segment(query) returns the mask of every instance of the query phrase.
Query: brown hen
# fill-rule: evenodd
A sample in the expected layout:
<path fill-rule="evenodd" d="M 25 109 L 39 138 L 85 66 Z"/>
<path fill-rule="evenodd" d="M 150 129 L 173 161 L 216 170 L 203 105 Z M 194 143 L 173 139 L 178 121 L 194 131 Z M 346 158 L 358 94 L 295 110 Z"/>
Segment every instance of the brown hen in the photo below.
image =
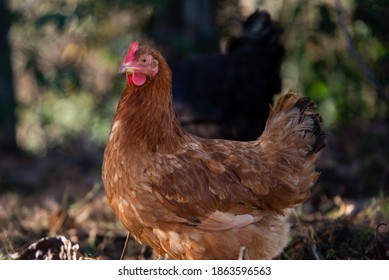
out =
<path fill-rule="evenodd" d="M 121 96 L 112 126 L 105 152 L 102 173 L 108 203 L 122 223 L 137 240 L 152 247 L 157 255 L 174 259 L 238 259 L 241 248 L 246 248 L 245 257 L 251 259 L 270 259 L 278 255 L 286 244 L 289 227 L 285 217 L 287 210 L 308 198 L 311 188 L 319 176 L 315 171 L 320 150 L 325 146 L 325 136 L 320 127 L 321 117 L 314 111 L 315 105 L 308 97 L 298 98 L 295 92 L 290 91 L 280 97 L 271 111 L 264 132 L 256 141 L 244 142 L 205 139 L 189 134 L 181 128 L 172 104 L 172 74 L 162 55 L 155 50 L 139 46 L 137 41 L 130 45 L 120 70 L 127 75 L 127 85 Z"/>

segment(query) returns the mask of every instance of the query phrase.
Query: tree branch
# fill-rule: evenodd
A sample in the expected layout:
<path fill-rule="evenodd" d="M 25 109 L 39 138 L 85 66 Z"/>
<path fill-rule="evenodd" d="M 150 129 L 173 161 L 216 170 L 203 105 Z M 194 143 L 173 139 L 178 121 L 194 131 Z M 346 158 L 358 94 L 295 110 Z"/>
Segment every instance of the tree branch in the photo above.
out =
<path fill-rule="evenodd" d="M 386 93 L 385 87 L 370 68 L 366 64 L 361 56 L 358 51 L 351 35 L 347 28 L 346 23 L 345 13 L 340 0 L 335 0 L 335 4 L 336 12 L 338 17 L 338 21 L 340 28 L 346 39 L 349 51 L 351 55 L 356 62 L 359 68 L 363 74 L 366 78 L 368 80 L 372 83 L 379 97 L 381 98 L 389 104 L 389 93 Z"/>

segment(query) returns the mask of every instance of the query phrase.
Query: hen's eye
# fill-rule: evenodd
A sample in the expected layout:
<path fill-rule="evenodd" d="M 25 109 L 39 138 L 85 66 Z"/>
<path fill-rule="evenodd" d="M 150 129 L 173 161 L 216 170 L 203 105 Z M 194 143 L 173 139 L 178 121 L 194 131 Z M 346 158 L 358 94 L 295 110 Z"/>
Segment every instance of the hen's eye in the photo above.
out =
<path fill-rule="evenodd" d="M 142 64 L 146 64 L 147 63 L 147 59 L 146 58 L 142 58 L 141 61 Z"/>

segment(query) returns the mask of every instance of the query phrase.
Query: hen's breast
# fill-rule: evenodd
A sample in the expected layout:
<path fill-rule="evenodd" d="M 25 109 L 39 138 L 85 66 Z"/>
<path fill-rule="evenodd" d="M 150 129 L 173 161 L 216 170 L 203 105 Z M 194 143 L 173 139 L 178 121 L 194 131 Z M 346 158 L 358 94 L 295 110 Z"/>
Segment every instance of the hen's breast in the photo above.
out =
<path fill-rule="evenodd" d="M 136 182 L 138 172 L 134 157 L 130 150 L 124 150 L 120 130 L 120 121 L 113 122 L 108 142 L 105 149 L 102 172 L 102 178 L 104 183 L 105 191 L 108 203 L 111 208 L 127 229 L 134 233 L 138 233 L 142 231 L 142 225 L 145 223 L 145 219 L 141 213 L 145 212 L 144 205 L 148 204 L 147 200 L 143 201 L 142 200 L 146 193 L 150 193 L 151 189 Z M 148 203 L 152 203 L 152 198 L 150 195 Z"/>

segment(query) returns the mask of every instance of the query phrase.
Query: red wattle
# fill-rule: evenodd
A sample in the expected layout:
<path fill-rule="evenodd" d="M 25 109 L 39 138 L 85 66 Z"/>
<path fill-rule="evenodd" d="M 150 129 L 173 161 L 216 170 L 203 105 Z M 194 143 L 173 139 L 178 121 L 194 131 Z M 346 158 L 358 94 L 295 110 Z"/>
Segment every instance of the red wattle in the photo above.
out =
<path fill-rule="evenodd" d="M 129 84 L 135 84 L 136 86 L 140 86 L 144 84 L 146 81 L 146 75 L 145 75 L 141 73 L 137 73 L 129 74 L 127 72 L 126 77 Z"/>

